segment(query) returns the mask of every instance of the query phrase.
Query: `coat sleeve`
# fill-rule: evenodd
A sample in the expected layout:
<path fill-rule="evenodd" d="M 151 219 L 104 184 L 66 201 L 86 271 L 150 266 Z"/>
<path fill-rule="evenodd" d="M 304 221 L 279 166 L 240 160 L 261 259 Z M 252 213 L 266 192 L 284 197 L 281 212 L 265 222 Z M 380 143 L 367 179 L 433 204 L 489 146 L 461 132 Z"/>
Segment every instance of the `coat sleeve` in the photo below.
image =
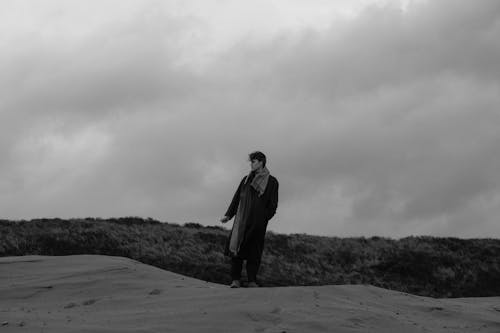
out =
<path fill-rule="evenodd" d="M 275 215 L 278 204 L 278 194 L 279 184 L 277 180 L 275 180 L 275 185 L 270 195 L 270 197 L 266 208 L 267 212 L 267 219 L 269 220 Z"/>
<path fill-rule="evenodd" d="M 229 219 L 232 219 L 236 214 L 239 203 L 240 196 L 240 192 L 243 184 L 246 177 L 244 177 L 240 183 L 236 191 L 228 208 L 225 214 L 225 216 L 229 217 Z"/>

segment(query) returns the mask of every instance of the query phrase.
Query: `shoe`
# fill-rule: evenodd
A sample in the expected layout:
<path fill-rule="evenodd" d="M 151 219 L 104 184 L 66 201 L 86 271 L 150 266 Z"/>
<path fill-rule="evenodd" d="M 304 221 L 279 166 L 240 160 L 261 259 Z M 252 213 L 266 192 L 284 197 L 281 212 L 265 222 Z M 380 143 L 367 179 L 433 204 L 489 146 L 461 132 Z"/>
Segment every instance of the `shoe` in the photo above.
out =
<path fill-rule="evenodd" d="M 230 288 L 240 288 L 241 286 L 241 284 L 239 280 L 233 280 L 231 284 L 230 283 Z"/>
<path fill-rule="evenodd" d="M 259 287 L 257 283 L 252 281 L 253 282 L 249 282 L 247 286 L 249 288 L 255 288 Z"/>

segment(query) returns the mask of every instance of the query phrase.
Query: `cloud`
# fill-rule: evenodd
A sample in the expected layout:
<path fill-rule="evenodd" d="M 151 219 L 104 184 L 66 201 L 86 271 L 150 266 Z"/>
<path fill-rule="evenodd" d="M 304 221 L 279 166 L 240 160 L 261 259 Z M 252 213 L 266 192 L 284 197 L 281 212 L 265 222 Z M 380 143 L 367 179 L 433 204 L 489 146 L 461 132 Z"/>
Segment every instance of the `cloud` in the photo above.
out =
<path fill-rule="evenodd" d="M 365 12 L 339 36 L 334 31 L 324 34 L 307 34 L 297 40 L 278 39 L 274 45 L 252 50 L 235 49 L 228 69 L 221 72 L 234 74 L 234 80 L 246 74 L 246 82 L 270 101 L 275 96 L 283 104 L 274 104 L 273 113 L 281 114 L 282 126 L 274 137 L 287 152 L 291 170 L 285 172 L 285 184 L 297 184 L 291 191 L 295 193 L 309 189 L 310 200 L 324 188 L 337 183 L 351 202 L 352 214 L 347 220 L 356 226 L 349 231 L 387 234 L 434 233 L 434 226 L 404 228 L 418 221 L 445 219 L 450 222 L 446 230 L 448 234 L 463 235 L 460 224 L 455 230 L 452 221 L 460 219 L 477 200 L 483 200 L 498 192 L 499 183 L 494 171 L 498 163 L 497 145 L 500 117 L 495 110 L 500 101 L 498 97 L 498 76 L 494 62 L 498 55 L 498 43 L 491 38 L 498 29 L 499 5 L 493 1 L 480 8 L 471 4 L 460 6 L 450 2 L 437 5 L 426 4 L 405 13 L 389 8 L 373 8 Z M 342 233 L 345 226 L 335 213 L 328 214 L 328 200 L 323 199 L 324 209 L 310 217 L 314 222 L 331 215 L 331 221 L 325 222 L 322 229 Z M 380 228 L 364 229 L 369 223 L 376 223 Z M 298 221 L 298 230 L 306 230 L 311 226 L 301 227 Z M 401 225 L 400 231 L 395 231 L 393 225 Z M 246 72 L 247 62 L 252 70 Z"/>
<path fill-rule="evenodd" d="M 500 235 L 495 223 L 500 186 L 499 170 L 500 106 L 498 60 L 500 45 L 495 37 L 500 31 L 500 7 L 496 1 L 478 3 L 451 1 L 411 3 L 404 12 L 397 6 L 369 6 L 348 20 L 334 15 L 328 27 L 283 29 L 278 23 L 270 36 L 234 32 L 226 43 L 212 34 L 220 30 L 206 17 L 175 15 L 160 4 L 151 8 L 136 8 L 132 1 L 125 4 L 134 10 L 119 11 L 115 20 L 92 21 L 88 29 L 73 29 L 63 36 L 53 31 L 24 38 L 4 40 L 10 51 L 0 56 L 0 68 L 6 69 L 0 87 L 10 93 L 0 100 L 1 140 L 1 209 L 9 218 L 140 215 L 175 222 L 193 221 L 212 225 L 223 214 L 241 177 L 248 171 L 247 153 L 260 149 L 268 154 L 270 171 L 280 180 L 280 207 L 269 228 L 278 231 L 338 235 L 381 235 L 397 237 L 413 234 L 430 234 L 468 237 Z M 216 41 L 219 49 L 209 46 Z"/>

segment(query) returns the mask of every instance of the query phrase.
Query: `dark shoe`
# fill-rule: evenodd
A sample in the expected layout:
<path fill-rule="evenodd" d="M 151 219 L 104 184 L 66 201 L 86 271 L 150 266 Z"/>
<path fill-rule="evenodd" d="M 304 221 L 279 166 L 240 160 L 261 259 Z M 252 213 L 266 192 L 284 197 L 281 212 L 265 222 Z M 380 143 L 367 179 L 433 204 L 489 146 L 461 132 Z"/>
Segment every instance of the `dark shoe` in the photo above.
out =
<path fill-rule="evenodd" d="M 230 283 L 230 288 L 240 288 L 241 286 L 241 284 L 239 280 L 233 280 L 231 284 Z"/>
<path fill-rule="evenodd" d="M 247 287 L 250 288 L 257 288 L 259 287 L 257 283 L 252 281 L 253 282 L 249 282 Z"/>

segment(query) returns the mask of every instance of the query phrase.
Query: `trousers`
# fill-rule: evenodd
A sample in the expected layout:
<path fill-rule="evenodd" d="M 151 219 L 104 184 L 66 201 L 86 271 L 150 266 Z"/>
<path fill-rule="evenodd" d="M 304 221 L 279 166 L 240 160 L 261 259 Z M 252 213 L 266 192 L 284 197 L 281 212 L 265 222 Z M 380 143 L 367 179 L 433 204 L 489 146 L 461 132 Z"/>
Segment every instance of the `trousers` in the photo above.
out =
<path fill-rule="evenodd" d="M 257 274 L 260 264 L 260 260 L 246 260 L 246 270 L 247 274 L 248 282 L 257 282 Z M 231 274 L 232 280 L 241 280 L 241 274 L 243 266 L 243 259 L 234 256 L 231 260 Z"/>

